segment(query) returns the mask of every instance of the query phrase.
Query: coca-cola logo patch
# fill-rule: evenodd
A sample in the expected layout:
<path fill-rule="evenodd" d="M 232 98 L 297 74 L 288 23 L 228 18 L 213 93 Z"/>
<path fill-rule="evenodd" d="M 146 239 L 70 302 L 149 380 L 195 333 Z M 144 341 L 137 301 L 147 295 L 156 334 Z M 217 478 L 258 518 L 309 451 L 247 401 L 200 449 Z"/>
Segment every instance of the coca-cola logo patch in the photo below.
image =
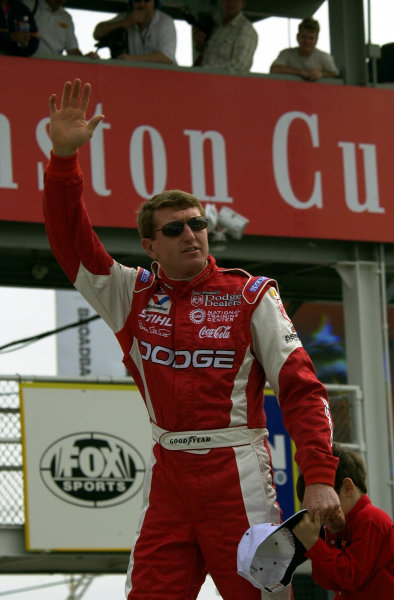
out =
<path fill-rule="evenodd" d="M 202 338 L 226 339 L 230 338 L 231 326 L 220 326 L 213 328 L 211 328 L 204 326 L 199 330 L 199 337 Z"/>

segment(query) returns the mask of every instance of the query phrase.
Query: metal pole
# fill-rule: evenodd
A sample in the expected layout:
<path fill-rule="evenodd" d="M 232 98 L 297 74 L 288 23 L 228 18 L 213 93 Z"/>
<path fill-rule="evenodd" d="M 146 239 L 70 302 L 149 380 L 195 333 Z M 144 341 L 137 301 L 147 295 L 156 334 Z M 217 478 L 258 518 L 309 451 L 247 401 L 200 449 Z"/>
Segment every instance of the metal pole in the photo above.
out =
<path fill-rule="evenodd" d="M 394 512 L 394 481 L 393 477 L 394 461 L 394 434 L 393 411 L 393 405 L 392 385 L 390 365 L 389 329 L 387 313 L 386 277 L 384 246 L 380 243 L 380 267 L 382 318 L 382 324 L 384 351 L 384 367 L 386 383 L 386 393 L 387 413 L 389 436 L 389 452 L 391 479 L 390 478 L 391 494 L 391 503 Z"/>

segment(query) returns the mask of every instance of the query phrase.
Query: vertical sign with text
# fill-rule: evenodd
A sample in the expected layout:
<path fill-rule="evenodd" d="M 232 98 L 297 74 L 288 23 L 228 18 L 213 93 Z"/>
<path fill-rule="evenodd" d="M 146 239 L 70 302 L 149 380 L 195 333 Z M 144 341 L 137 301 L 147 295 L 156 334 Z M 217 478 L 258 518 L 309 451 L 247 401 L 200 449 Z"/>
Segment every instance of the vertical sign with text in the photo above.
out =
<path fill-rule="evenodd" d="M 274 480 L 277 492 L 279 504 L 283 512 L 283 521 L 294 514 L 300 508 L 295 489 L 298 470 L 294 461 L 295 446 L 284 426 L 281 411 L 276 398 L 271 390 L 265 390 L 265 409 L 269 432 L 268 440 L 271 452 L 274 472 Z"/>

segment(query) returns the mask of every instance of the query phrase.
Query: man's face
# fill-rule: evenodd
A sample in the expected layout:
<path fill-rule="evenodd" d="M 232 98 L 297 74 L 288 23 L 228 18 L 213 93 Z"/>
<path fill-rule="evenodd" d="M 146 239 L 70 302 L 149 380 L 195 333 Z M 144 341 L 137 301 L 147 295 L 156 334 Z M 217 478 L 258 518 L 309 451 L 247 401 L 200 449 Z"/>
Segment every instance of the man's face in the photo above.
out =
<path fill-rule="evenodd" d="M 299 47 L 299 51 L 302 56 L 307 56 L 311 55 L 317 43 L 318 37 L 318 33 L 307 29 L 301 29 L 297 36 L 297 39 Z"/>
<path fill-rule="evenodd" d="M 133 0 L 133 9 L 134 11 L 143 12 L 146 16 L 150 15 L 149 16 L 153 15 L 154 9 L 154 4 L 155 4 L 154 0 L 147 0 L 149 1 L 141 0 Z"/>
<path fill-rule="evenodd" d="M 236 17 L 243 9 L 245 5 L 245 0 L 221 0 L 222 12 L 225 20 L 229 21 Z"/>
<path fill-rule="evenodd" d="M 186 223 L 181 234 L 176 237 L 166 237 L 162 231 L 156 231 L 164 225 L 171 222 L 180 220 L 187 221 L 193 217 L 200 216 L 200 210 L 196 207 L 192 207 L 186 209 L 178 210 L 170 208 L 157 209 L 154 214 L 156 227 L 155 239 L 145 238 L 142 241 L 143 247 L 150 257 L 159 262 L 165 274 L 169 277 L 175 279 L 188 279 L 198 274 L 204 267 L 208 253 L 208 238 L 207 229 L 200 231 L 193 231 Z"/>

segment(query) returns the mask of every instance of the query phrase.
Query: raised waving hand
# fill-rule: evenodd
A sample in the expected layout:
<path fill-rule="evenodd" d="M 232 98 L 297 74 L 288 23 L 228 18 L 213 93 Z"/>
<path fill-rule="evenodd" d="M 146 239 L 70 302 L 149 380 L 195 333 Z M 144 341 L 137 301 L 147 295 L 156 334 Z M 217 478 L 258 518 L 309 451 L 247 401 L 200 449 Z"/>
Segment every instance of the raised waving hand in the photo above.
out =
<path fill-rule="evenodd" d="M 91 87 L 89 83 L 85 83 L 82 87 L 80 79 L 74 79 L 74 82 L 67 81 L 64 85 L 61 101 L 60 108 L 56 108 L 56 94 L 52 94 L 49 99 L 50 119 L 50 126 L 49 131 L 54 154 L 60 156 L 70 156 L 76 153 L 79 147 L 91 138 L 96 127 L 103 118 L 103 115 L 94 116 L 88 123 L 86 120 L 86 111 L 88 107 Z"/>

